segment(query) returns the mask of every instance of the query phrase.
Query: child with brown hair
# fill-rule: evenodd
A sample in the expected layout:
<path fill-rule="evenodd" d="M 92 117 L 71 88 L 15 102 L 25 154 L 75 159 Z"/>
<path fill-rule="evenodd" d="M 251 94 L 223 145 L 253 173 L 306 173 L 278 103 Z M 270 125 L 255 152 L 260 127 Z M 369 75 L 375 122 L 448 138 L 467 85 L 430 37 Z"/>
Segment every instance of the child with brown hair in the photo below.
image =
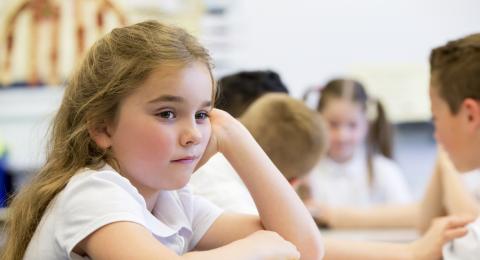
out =
<path fill-rule="evenodd" d="M 329 148 L 325 157 L 319 163 L 312 172 L 310 183 L 313 201 L 330 206 L 357 207 L 364 207 L 381 204 L 396 204 L 408 202 L 411 198 L 407 184 L 398 166 L 392 159 L 392 133 L 393 129 L 380 102 L 369 97 L 361 82 L 349 79 L 338 78 L 330 81 L 321 90 L 317 109 L 326 121 L 329 134 Z"/>
<path fill-rule="evenodd" d="M 480 152 L 480 34 L 474 34 L 458 40 L 449 42 L 445 46 L 439 47 L 433 50 L 430 57 L 431 72 L 430 91 L 431 108 L 435 125 L 435 137 L 448 154 L 454 165 L 459 171 L 464 172 L 480 168 L 480 160 L 478 156 Z M 469 233 L 464 237 L 455 240 L 444 247 L 443 253 L 444 259 L 476 259 L 480 254 L 480 218 L 469 226 Z"/>
<path fill-rule="evenodd" d="M 300 101 L 285 94 L 275 93 L 270 93 L 264 95 L 251 104 L 239 119 L 245 126 L 286 179 L 296 188 L 301 178 L 308 174 L 321 157 L 326 147 L 326 130 L 320 116 Z M 257 209 L 247 189 L 232 167 L 222 155 L 218 154 L 196 172 L 192 178 L 195 193 L 205 197 L 223 209 L 252 214 L 258 214 Z"/>
<path fill-rule="evenodd" d="M 148 21 L 114 30 L 95 43 L 79 68 L 68 83 L 60 108 L 53 121 L 51 139 L 46 163 L 32 181 L 20 191 L 11 204 L 8 215 L 6 244 L 2 251 L 2 259 L 69 259 L 73 258 L 108 259 L 300 259 L 319 259 L 323 254 L 321 238 L 309 213 L 285 179 L 242 124 L 225 112 L 213 108 L 216 89 L 209 54 L 196 39 L 181 29 L 152 21 Z M 193 171 L 209 159 L 216 152 L 221 152 L 231 164 L 247 187 L 260 212 L 259 216 L 226 213 L 201 197 L 193 195 L 186 186 Z M 283 203 L 274 204 L 269 200 L 274 196 Z"/>

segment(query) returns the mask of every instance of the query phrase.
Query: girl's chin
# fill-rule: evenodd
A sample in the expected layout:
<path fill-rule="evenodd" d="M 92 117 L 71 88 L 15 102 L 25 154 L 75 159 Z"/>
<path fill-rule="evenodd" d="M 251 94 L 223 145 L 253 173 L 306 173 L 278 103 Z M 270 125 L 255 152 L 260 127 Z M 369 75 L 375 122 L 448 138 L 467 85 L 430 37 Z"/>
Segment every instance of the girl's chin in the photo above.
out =
<path fill-rule="evenodd" d="M 351 154 L 342 154 L 338 155 L 340 154 L 337 154 L 333 155 L 329 155 L 330 158 L 335 161 L 339 163 L 343 163 L 348 161 L 354 156 Z"/>

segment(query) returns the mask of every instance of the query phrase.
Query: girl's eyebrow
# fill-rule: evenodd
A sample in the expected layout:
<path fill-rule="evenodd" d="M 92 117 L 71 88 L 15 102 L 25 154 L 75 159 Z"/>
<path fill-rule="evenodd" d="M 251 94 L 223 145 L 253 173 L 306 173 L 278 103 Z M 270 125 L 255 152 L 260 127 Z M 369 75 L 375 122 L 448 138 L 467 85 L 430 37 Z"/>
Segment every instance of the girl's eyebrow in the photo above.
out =
<path fill-rule="evenodd" d="M 161 96 L 151 100 L 147 103 L 152 103 L 167 102 L 184 103 L 185 101 L 185 99 L 183 97 L 171 95 L 163 95 Z M 213 104 L 212 103 L 209 99 L 208 101 L 204 101 L 201 106 L 202 107 L 209 107 Z"/>
<path fill-rule="evenodd" d="M 169 102 L 175 102 L 182 103 L 185 101 L 183 97 L 170 95 L 163 95 L 161 96 L 156 98 L 149 101 L 148 103 Z"/>

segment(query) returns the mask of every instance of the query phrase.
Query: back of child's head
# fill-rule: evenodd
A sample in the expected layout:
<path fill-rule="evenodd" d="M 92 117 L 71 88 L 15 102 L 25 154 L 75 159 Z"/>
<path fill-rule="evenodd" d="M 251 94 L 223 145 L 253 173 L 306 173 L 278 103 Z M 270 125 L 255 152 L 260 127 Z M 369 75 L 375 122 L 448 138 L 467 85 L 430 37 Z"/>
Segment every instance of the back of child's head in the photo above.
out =
<path fill-rule="evenodd" d="M 446 45 L 433 49 L 430 56 L 430 62 L 432 78 L 432 82 L 431 86 L 437 89 L 439 94 L 447 103 L 451 112 L 455 114 L 458 112 L 461 103 L 467 98 L 472 98 L 480 101 L 480 32 L 457 40 L 448 42 Z"/>
<path fill-rule="evenodd" d="M 327 138 L 325 128 L 320 115 L 306 106 L 303 102 L 295 99 L 285 94 L 275 93 L 270 93 L 263 96 L 254 102 L 245 112 L 241 117 L 240 120 L 248 129 L 265 152 L 288 180 L 292 180 L 300 177 L 310 172 L 311 170 L 321 157 L 326 147 Z"/>
<path fill-rule="evenodd" d="M 49 143 L 46 163 L 30 184 L 24 187 L 12 202 L 8 224 L 8 238 L 4 252 L 5 259 L 21 259 L 32 236 L 42 216 L 50 202 L 65 186 L 72 176 L 82 167 L 99 168 L 106 163 L 115 164 L 110 151 L 99 148 L 89 135 L 89 129 L 104 128 L 106 124 L 115 122 L 121 102 L 141 85 L 153 71 L 166 66 L 182 67 L 196 61 L 204 63 L 210 70 L 210 58 L 206 50 L 190 35 L 182 29 L 165 25 L 154 21 L 149 21 L 122 28 L 115 29 L 94 44 L 88 52 L 81 65 L 68 82 L 60 109 L 53 121 L 51 131 L 51 139 Z"/>
<path fill-rule="evenodd" d="M 271 92 L 277 92 L 288 93 L 288 90 L 277 73 L 269 70 L 264 71 L 245 71 L 229 75 L 224 77 L 219 80 L 219 86 L 221 90 L 217 102 L 216 107 L 225 111 L 226 111 L 235 117 L 240 117 L 250 104 L 263 94 Z"/>

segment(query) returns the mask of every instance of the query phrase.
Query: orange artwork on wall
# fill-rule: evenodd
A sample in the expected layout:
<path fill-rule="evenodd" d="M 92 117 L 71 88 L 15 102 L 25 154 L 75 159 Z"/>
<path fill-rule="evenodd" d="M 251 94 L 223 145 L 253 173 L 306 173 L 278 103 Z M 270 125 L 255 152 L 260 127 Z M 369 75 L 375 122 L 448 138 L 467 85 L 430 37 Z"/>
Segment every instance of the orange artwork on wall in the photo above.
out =
<path fill-rule="evenodd" d="M 22 51 L 26 52 L 27 61 L 24 74 L 25 78 L 21 80 L 21 85 L 32 86 L 50 85 L 52 86 L 59 85 L 66 76 L 61 74 L 59 70 L 59 60 L 61 39 L 60 30 L 62 21 L 62 16 L 68 16 L 73 17 L 73 28 L 68 28 L 74 32 L 75 53 L 71 54 L 74 60 L 80 60 L 90 42 L 87 42 L 87 32 L 94 33 L 96 39 L 104 33 L 105 27 L 105 17 L 108 13 L 112 13 L 117 20 L 118 25 L 122 26 L 127 24 L 127 17 L 117 6 L 114 1 L 108 0 L 23 0 L 16 7 L 8 12 L 5 21 L 5 56 L 1 65 L 0 70 L 1 80 L 0 85 L 7 86 L 14 84 L 12 76 L 13 53 L 17 47 L 16 34 L 18 31 L 18 25 L 17 20 L 22 14 L 30 17 L 26 30 L 30 40 Z M 41 51 L 37 44 L 42 37 L 49 37 L 47 68 L 46 73 L 40 73 L 39 66 L 39 56 Z M 93 15 L 95 20 L 93 28 L 87 28 L 88 24 L 84 8 L 87 4 L 92 4 L 93 1 L 96 9 Z M 73 14 L 65 13 L 62 5 L 67 3 L 73 6 Z M 40 26 L 48 26 L 50 29 L 46 35 L 39 33 Z"/>

